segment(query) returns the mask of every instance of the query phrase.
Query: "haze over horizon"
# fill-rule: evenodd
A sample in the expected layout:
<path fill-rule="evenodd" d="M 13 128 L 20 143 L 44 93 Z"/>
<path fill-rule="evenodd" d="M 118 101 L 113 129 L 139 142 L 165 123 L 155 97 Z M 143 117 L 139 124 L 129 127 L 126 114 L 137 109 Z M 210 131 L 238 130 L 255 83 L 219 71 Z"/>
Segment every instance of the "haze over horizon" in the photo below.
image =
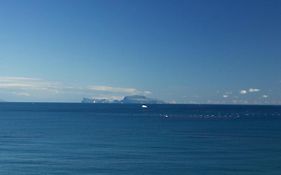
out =
<path fill-rule="evenodd" d="M 72 0 L 51 0 L 45 1 L 27 0 L 23 1 L 17 0 L 0 0 L 0 99 L 5 101 L 22 102 L 80 102 L 83 97 L 92 97 L 114 99 L 118 99 L 128 95 L 143 95 L 175 103 L 238 104 L 281 104 L 281 5 L 281 1 L 275 0 L 237 0 L 233 1 L 215 0 L 191 0 L 161 1 L 97 0 L 93 1 L 87 0 L 76 1 Z"/>

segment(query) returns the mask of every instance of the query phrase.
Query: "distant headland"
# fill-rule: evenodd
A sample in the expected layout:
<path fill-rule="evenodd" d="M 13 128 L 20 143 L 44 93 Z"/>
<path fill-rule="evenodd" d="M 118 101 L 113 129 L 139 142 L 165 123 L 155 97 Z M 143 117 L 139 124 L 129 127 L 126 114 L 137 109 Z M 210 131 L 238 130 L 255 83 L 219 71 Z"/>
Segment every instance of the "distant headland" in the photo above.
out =
<path fill-rule="evenodd" d="M 106 99 L 88 98 L 83 98 L 82 103 L 109 103 L 126 104 L 165 104 L 165 102 L 164 101 L 152 98 L 149 98 L 145 96 L 139 95 L 133 95 L 131 96 L 126 96 L 121 100 L 114 100 Z"/>

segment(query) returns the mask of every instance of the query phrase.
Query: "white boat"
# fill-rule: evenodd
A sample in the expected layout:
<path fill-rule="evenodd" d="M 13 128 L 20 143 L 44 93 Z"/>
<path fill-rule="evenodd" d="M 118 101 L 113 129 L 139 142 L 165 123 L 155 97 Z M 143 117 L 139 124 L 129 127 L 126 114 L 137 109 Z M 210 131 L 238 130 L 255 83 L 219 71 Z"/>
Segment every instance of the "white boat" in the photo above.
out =
<path fill-rule="evenodd" d="M 140 106 L 143 108 L 149 108 L 147 107 L 149 106 L 145 105 Z"/>

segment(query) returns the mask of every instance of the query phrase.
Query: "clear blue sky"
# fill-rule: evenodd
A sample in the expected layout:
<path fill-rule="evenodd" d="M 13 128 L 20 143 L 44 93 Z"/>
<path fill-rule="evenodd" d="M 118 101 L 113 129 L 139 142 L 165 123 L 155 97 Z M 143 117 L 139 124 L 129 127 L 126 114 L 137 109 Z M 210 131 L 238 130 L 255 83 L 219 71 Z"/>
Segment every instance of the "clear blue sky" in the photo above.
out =
<path fill-rule="evenodd" d="M 125 95 L 142 94 L 172 102 L 185 103 L 260 103 L 281 104 L 281 1 L 277 0 L 167 0 L 78 0 L 74 1 L 70 0 L 0 0 L 0 98 L 9 101 L 79 101 L 83 96 L 92 97 L 120 98 Z"/>

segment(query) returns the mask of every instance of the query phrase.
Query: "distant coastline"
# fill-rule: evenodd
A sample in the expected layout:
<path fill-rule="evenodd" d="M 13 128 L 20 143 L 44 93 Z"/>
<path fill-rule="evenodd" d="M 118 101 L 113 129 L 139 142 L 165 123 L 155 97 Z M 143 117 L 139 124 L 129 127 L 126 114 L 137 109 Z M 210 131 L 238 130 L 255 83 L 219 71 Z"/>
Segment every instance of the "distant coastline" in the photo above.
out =
<path fill-rule="evenodd" d="M 117 100 L 103 99 L 93 98 L 82 98 L 84 99 L 80 102 L 83 103 L 98 103 L 109 104 L 107 103 L 113 104 L 111 103 L 120 104 L 167 104 L 167 103 L 161 100 L 156 99 L 152 98 L 149 98 L 145 96 L 137 95 L 134 95 L 130 96 L 126 96 L 121 100 Z"/>

